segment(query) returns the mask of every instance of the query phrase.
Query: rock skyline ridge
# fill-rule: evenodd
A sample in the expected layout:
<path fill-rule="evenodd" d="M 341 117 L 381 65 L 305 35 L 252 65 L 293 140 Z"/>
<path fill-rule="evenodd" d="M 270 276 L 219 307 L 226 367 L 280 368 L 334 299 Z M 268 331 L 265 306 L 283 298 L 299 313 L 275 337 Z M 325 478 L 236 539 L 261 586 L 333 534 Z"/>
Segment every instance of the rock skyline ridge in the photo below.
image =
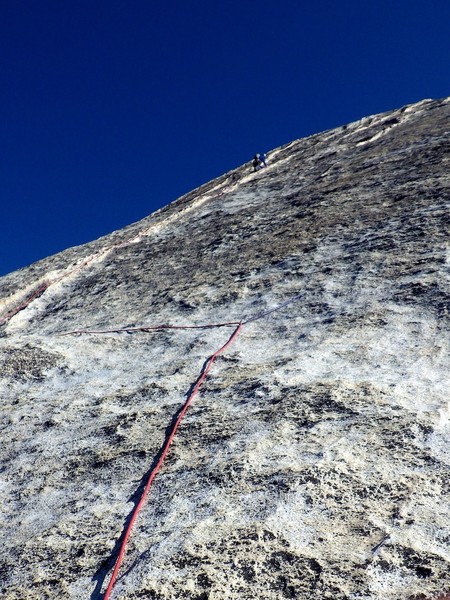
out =
<path fill-rule="evenodd" d="M 117 555 L 118 543 L 173 421 L 209 357 L 227 341 L 237 323 L 244 322 L 231 345 L 217 358 L 189 408 L 134 526 L 111 598 L 167 600 L 327 599 L 340 600 L 448 600 L 450 596 L 450 400 L 449 396 L 450 218 L 450 100 L 424 101 L 295 141 L 267 153 L 267 167 L 254 173 L 247 163 L 190 192 L 146 218 L 92 242 L 64 251 L 0 278 L 1 515 L 0 596 L 6 600 L 101 600 Z"/>

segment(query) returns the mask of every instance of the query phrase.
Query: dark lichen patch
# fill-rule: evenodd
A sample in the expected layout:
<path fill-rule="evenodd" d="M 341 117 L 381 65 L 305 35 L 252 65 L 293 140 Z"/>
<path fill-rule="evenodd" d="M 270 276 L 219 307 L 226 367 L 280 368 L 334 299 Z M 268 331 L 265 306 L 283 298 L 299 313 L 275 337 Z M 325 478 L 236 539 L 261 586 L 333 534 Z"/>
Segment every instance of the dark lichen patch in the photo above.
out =
<path fill-rule="evenodd" d="M 30 380 L 43 381 L 47 371 L 58 366 L 61 367 L 63 363 L 62 357 L 53 352 L 49 352 L 40 347 L 27 344 L 22 347 L 15 347 L 7 346 L 2 348 L 0 356 L 0 366 L 3 376 L 9 377 L 11 380 L 26 381 Z"/>
<path fill-rule="evenodd" d="M 285 549 L 286 542 L 267 531 L 258 532 L 251 529 L 238 529 L 228 539 L 210 543 L 205 546 L 196 546 L 195 553 L 183 553 L 173 560 L 172 565 L 182 569 L 189 567 L 198 573 L 195 580 L 199 593 L 202 589 L 213 597 L 243 598 L 247 599 L 258 597 L 269 589 L 279 598 L 298 598 L 302 594 L 316 590 L 322 571 L 322 566 L 317 560 L 305 557 Z M 173 598 L 182 598 L 186 592 L 183 587 L 176 585 Z M 270 547 L 279 546 L 278 550 L 266 552 L 268 543 Z M 221 559 L 219 563 L 212 558 L 219 555 Z M 202 570 L 202 564 L 206 570 Z"/>

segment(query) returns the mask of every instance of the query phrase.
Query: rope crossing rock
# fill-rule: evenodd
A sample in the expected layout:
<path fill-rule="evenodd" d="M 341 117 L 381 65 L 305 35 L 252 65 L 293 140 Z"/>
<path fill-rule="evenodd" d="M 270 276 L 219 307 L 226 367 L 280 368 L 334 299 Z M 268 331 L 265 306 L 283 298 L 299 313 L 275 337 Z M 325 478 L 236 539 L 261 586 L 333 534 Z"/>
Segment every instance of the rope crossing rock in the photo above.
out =
<path fill-rule="evenodd" d="M 161 449 L 157 462 L 151 470 L 144 488 L 139 500 L 132 512 L 130 520 L 125 530 L 113 571 L 102 600 L 108 600 L 115 583 L 125 552 L 126 546 L 136 519 L 145 501 L 152 483 L 165 458 L 179 425 L 217 356 L 226 350 L 236 337 L 244 325 L 263 318 L 299 300 L 302 295 L 297 295 L 274 307 L 257 313 L 238 322 L 226 322 L 197 325 L 161 325 L 111 329 L 107 330 L 79 330 L 68 332 L 62 335 L 81 334 L 132 333 L 154 331 L 168 329 L 208 329 L 217 327 L 237 326 L 224 345 L 214 352 L 206 362 L 193 388 L 186 401 L 180 410 Z"/>
<path fill-rule="evenodd" d="M 23 301 L 8 312 L 4 316 L 0 318 L 0 325 L 2 325 L 9 321 L 10 319 L 22 310 L 26 308 L 30 304 L 37 298 L 42 295 L 45 291 L 52 283 L 48 281 L 44 281 L 44 282 L 31 292 Z"/>
<path fill-rule="evenodd" d="M 301 293 L 272 308 L 261 311 L 239 321 L 234 321 L 202 324 L 198 325 L 175 325 L 169 324 L 151 325 L 147 325 L 128 327 L 119 327 L 107 329 L 81 329 L 69 331 L 59 334 L 62 336 L 89 334 L 96 335 L 115 333 L 131 333 L 148 332 L 166 330 L 212 329 L 215 328 L 236 326 L 240 324 L 243 325 L 259 320 L 301 299 Z"/>
<path fill-rule="evenodd" d="M 128 333 L 149 332 L 165 330 L 177 330 L 200 329 L 210 329 L 215 328 L 235 326 L 239 324 L 239 321 L 231 321 L 233 322 L 215 323 L 196 325 L 174 325 L 166 324 L 150 326 L 142 326 L 119 328 L 115 328 L 100 330 L 91 330 L 87 329 L 79 330 L 75 330 L 63 333 L 62 336 L 88 334 L 97 334 L 120 333 Z"/>
<path fill-rule="evenodd" d="M 0 317 L 0 326 L 7 324 L 14 316 L 29 306 L 35 300 L 41 296 L 49 288 L 55 284 L 77 273 L 90 264 L 98 256 L 96 255 L 92 255 L 85 259 L 80 264 L 69 270 L 64 272 L 53 279 L 45 279 L 17 305 L 8 311 L 7 313 Z M 100 256 L 105 253 L 104 252 L 97 255 Z"/>
<path fill-rule="evenodd" d="M 207 361 L 186 401 L 179 412 L 177 417 L 164 443 L 157 462 L 151 471 L 141 496 L 132 513 L 131 518 L 125 531 L 116 562 L 108 585 L 102 600 L 108 600 L 117 577 L 118 572 L 122 562 L 126 547 L 129 538 L 135 521 L 144 503 L 149 490 L 154 479 L 163 462 L 180 423 L 184 416 L 192 400 L 198 391 L 208 372 L 217 356 L 223 352 L 233 342 L 243 325 L 241 321 L 226 342 L 219 349 L 215 351 Z"/>
<path fill-rule="evenodd" d="M 167 324 L 129 327 L 98 330 L 81 329 L 63 333 L 62 336 L 90 334 L 129 333 L 149 332 L 165 330 L 208 329 L 226 327 L 236 327 L 227 342 L 212 354 L 205 364 L 193 388 L 186 401 L 180 410 L 164 443 L 159 455 L 157 462 L 151 471 L 141 496 L 133 511 L 129 522 L 124 533 L 119 552 L 110 580 L 102 600 L 108 600 L 116 580 L 117 576 L 134 523 L 143 505 L 154 478 L 162 465 L 179 425 L 191 402 L 200 387 L 217 356 L 223 352 L 233 341 L 243 326 L 247 324 L 263 318 L 301 299 L 299 294 L 274 307 L 254 314 L 240 321 L 234 321 L 193 325 L 175 325 Z M 76 267 L 51 280 L 44 281 L 26 296 L 24 300 L 0 318 L 0 325 L 7 323 L 11 318 L 31 304 L 35 299 L 39 297 L 53 284 L 78 272 L 105 252 L 105 250 L 97 255 L 90 256 Z"/>
<path fill-rule="evenodd" d="M 186 206 L 174 214 L 166 216 L 162 221 L 154 221 L 124 241 L 103 248 L 83 260 L 80 264 L 68 269 L 57 276 L 53 278 L 44 280 L 18 304 L 9 310 L 4 315 L 0 315 L 0 326 L 7 324 L 15 315 L 29 306 L 34 300 L 38 298 L 51 286 L 76 274 L 92 263 L 96 261 L 102 260 L 114 251 L 124 249 L 138 242 L 144 237 L 150 235 L 152 231 L 177 219 L 188 211 L 191 211 L 212 198 L 211 193 L 214 192 L 219 196 L 223 194 L 225 190 L 230 190 L 236 187 L 236 183 L 230 186 L 230 175 L 226 174 L 217 179 L 218 183 L 212 187 L 202 186 L 205 190 L 205 194 L 201 194 Z M 164 214 L 165 208 L 156 211 L 155 215 L 159 213 Z M 185 196 L 180 198 L 181 201 Z"/>

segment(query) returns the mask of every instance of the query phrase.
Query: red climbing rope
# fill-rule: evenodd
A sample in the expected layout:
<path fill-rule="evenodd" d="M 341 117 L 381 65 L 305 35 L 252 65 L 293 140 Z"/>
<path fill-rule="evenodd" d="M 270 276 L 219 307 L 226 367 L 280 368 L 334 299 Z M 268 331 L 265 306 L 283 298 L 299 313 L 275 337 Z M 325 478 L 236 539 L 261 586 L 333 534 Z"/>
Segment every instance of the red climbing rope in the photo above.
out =
<path fill-rule="evenodd" d="M 234 321 L 232 322 L 213 323 L 198 325 L 174 325 L 166 324 L 150 326 L 140 326 L 124 328 L 120 328 L 100 330 L 75 330 L 63 333 L 62 336 L 84 334 L 97 334 L 120 333 L 129 333 L 153 331 L 167 330 L 192 329 L 209 329 L 222 327 L 237 326 L 241 321 Z"/>
<path fill-rule="evenodd" d="M 100 330 L 83 329 L 70 331 L 60 334 L 62 336 L 72 335 L 91 334 L 126 333 L 147 332 L 165 330 L 171 330 L 208 329 L 235 326 L 241 323 L 245 325 L 249 323 L 263 318 L 301 299 L 302 295 L 300 294 L 285 301 L 281 304 L 248 317 L 240 321 L 223 322 L 215 323 L 210 323 L 198 325 L 176 325 L 166 324 L 147 326 L 146 325 L 140 326 L 120 328 L 115 328 Z"/>
<path fill-rule="evenodd" d="M 121 565 L 127 543 L 134 523 L 143 505 L 153 480 L 163 462 L 180 423 L 192 400 L 200 387 L 216 357 L 226 349 L 232 342 L 242 327 L 242 322 L 240 322 L 225 344 L 212 354 L 208 360 L 187 400 L 180 411 L 164 444 L 158 460 L 151 472 L 141 496 L 132 513 L 130 521 L 126 529 L 120 548 L 118 557 L 107 588 L 104 595 L 103 600 L 108 600 L 116 579 L 118 571 Z"/>
<path fill-rule="evenodd" d="M 21 311 L 28 307 L 32 302 L 43 294 L 49 287 L 71 275 L 72 275 L 79 271 L 93 261 L 96 255 L 92 255 L 86 259 L 79 265 L 53 279 L 45 280 L 30 294 L 18 305 L 5 314 L 3 317 L 0 317 L 0 326 L 8 322 L 13 317 Z"/>
<path fill-rule="evenodd" d="M 45 281 L 39 286 L 20 303 L 19 305 L 12 309 L 2 317 L 0 319 L 0 325 L 4 324 L 19 312 L 27 307 L 30 303 L 41 295 L 49 286 L 52 283 L 48 281 Z"/>

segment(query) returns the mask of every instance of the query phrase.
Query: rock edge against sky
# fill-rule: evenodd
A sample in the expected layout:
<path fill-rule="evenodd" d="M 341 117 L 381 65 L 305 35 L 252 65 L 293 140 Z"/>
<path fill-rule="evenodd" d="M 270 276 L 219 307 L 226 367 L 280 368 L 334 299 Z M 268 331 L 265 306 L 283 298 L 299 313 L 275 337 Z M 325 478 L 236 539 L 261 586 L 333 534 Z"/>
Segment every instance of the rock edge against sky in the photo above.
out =
<path fill-rule="evenodd" d="M 429 600 L 450 591 L 449 414 L 449 271 L 450 105 L 448 100 L 426 101 L 293 142 L 268 154 L 268 167 L 254 174 L 248 164 L 217 178 L 139 222 L 83 246 L 72 248 L 0 279 L 0 359 L 2 368 L 1 507 L 2 522 L 1 595 L 5 600 L 100 599 L 117 554 L 117 543 L 169 427 L 207 358 L 224 343 L 232 331 L 228 328 L 143 331 L 138 327 L 164 324 L 195 325 L 240 321 L 277 307 L 283 307 L 245 324 L 231 346 L 217 359 L 186 415 L 132 533 L 112 599 L 136 598 L 209 600 L 238 599 Z M 133 333 L 64 334 L 74 331 L 125 329 Z"/>

